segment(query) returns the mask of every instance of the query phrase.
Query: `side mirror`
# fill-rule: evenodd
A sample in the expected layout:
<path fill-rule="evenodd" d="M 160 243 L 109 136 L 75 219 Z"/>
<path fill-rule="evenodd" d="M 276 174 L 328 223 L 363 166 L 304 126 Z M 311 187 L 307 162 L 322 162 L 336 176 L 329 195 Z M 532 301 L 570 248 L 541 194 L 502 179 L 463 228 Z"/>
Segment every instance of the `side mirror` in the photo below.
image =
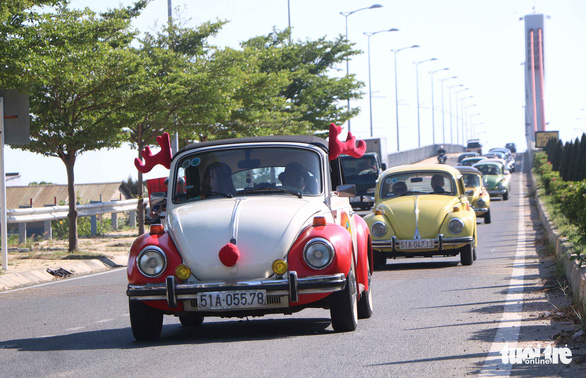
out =
<path fill-rule="evenodd" d="M 385 163 L 382 163 L 381 166 L 381 167 L 384 172 L 387 168 Z"/>
<path fill-rule="evenodd" d="M 346 184 L 344 185 L 340 185 L 336 187 L 336 190 L 339 197 L 351 197 L 356 195 L 356 186 L 353 184 Z"/>

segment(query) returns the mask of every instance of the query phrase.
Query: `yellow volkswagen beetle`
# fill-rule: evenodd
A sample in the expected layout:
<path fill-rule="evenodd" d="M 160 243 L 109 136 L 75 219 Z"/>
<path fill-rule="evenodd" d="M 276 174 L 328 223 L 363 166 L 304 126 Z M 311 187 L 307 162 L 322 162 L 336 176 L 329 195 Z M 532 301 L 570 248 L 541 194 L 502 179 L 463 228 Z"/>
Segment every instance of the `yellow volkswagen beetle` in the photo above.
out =
<path fill-rule="evenodd" d="M 477 218 L 484 218 L 484 223 L 488 224 L 491 223 L 490 196 L 484 184 L 482 173 L 477 168 L 466 166 L 457 166 L 456 168 L 462 173 L 464 180 L 466 190 L 466 194 L 470 203 L 476 214 Z"/>
<path fill-rule="evenodd" d="M 462 265 L 471 265 L 476 257 L 475 249 L 477 242 L 476 215 L 467 198 L 462 174 L 455 167 L 433 164 L 427 165 L 407 165 L 390 168 L 382 173 L 376 187 L 374 211 L 364 218 L 371 232 L 375 267 L 385 266 L 387 258 L 406 257 L 460 256 Z"/>

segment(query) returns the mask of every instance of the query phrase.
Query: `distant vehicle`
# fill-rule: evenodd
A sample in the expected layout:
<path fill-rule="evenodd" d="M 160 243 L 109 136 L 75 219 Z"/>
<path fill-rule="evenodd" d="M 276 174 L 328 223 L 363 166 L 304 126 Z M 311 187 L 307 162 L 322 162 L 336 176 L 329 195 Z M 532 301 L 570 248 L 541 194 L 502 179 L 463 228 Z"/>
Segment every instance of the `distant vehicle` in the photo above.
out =
<path fill-rule="evenodd" d="M 476 157 L 471 157 L 463 159 L 459 164 L 461 165 L 459 166 L 471 166 L 487 158 L 483 156 L 474 156 Z"/>
<path fill-rule="evenodd" d="M 516 153 L 516 147 L 515 143 L 506 143 L 505 148 L 509 149 L 512 153 Z"/>
<path fill-rule="evenodd" d="M 515 170 L 515 158 L 512 154 L 511 150 L 507 148 L 503 148 L 495 147 L 497 148 L 492 148 L 488 151 L 491 153 L 496 153 L 499 155 L 503 154 L 501 155 L 503 156 L 496 156 L 499 158 L 504 159 L 507 163 L 507 168 L 510 172 L 514 172 Z"/>
<path fill-rule="evenodd" d="M 466 152 L 476 152 L 480 155 L 482 155 L 482 144 L 481 144 L 479 139 L 470 139 L 469 141 L 468 139 L 467 145 Z"/>
<path fill-rule="evenodd" d="M 479 154 L 475 152 L 465 152 L 459 155 L 457 160 L 459 164 L 463 159 L 467 158 L 479 156 Z"/>
<path fill-rule="evenodd" d="M 346 184 L 354 184 L 356 187 L 356 195 L 350 198 L 350 203 L 353 209 L 368 210 L 374 205 L 374 192 L 377 180 L 381 172 L 386 169 L 386 165 L 381 162 L 379 155 L 375 152 L 367 152 L 360 158 L 355 158 L 348 155 L 344 155 L 340 156 L 344 178 Z"/>
<path fill-rule="evenodd" d="M 488 224 L 491 223 L 490 200 L 490 196 L 485 187 L 482 173 L 477 169 L 473 167 L 463 166 L 457 166 L 456 168 L 462 173 L 464 180 L 466 190 L 465 194 L 466 194 L 470 203 L 476 214 L 477 218 L 484 218 L 484 223 Z"/>
<path fill-rule="evenodd" d="M 472 166 L 477 169 L 482 173 L 486 189 L 491 197 L 502 196 L 503 200 L 508 200 L 510 196 L 510 187 L 511 175 L 506 167 L 506 163 L 500 159 L 485 159 Z"/>

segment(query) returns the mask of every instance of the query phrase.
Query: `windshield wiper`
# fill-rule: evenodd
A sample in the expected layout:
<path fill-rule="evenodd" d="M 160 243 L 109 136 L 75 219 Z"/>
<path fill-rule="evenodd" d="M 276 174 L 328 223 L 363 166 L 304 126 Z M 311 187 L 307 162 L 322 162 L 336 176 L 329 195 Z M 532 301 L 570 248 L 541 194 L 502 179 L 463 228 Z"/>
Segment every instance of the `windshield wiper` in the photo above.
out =
<path fill-rule="evenodd" d="M 206 199 L 208 195 L 217 195 L 222 196 L 226 198 L 232 198 L 233 196 L 232 194 L 228 193 L 219 192 L 211 191 L 203 191 L 202 193 Z"/>
<path fill-rule="evenodd" d="M 297 190 L 297 191 L 284 187 L 269 187 L 265 188 L 246 188 L 241 192 L 245 194 L 258 193 L 288 193 L 296 196 L 300 198 L 304 197 L 303 196 L 303 193 Z"/>

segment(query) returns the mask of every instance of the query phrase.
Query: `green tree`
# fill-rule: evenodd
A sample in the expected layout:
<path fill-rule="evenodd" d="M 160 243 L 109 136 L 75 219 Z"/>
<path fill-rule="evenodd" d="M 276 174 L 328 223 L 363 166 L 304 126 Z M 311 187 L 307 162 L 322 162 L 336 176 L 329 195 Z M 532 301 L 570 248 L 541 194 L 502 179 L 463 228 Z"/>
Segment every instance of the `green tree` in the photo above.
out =
<path fill-rule="evenodd" d="M 244 48 L 251 48 L 265 53 L 261 65 L 262 72 L 272 73 L 277 72 L 285 72 L 289 73 L 290 82 L 280 90 L 279 96 L 283 98 L 289 106 L 285 107 L 282 111 L 292 114 L 299 124 L 308 127 L 304 133 L 308 134 L 328 129 L 331 122 L 343 123 L 360 112 L 358 108 L 352 108 L 349 113 L 345 105 L 345 100 L 361 98 L 363 93 L 359 91 L 365 84 L 356 80 L 354 75 L 339 77 L 332 77 L 331 73 L 340 64 L 361 51 L 351 49 L 353 45 L 340 35 L 335 41 L 328 41 L 323 37 L 317 40 L 297 41 L 289 44 L 289 31 L 274 31 L 268 35 L 252 38 L 242 44 Z"/>
<path fill-rule="evenodd" d="M 212 109 L 224 109 L 228 107 L 226 99 L 216 85 L 223 82 L 224 74 L 211 72 L 207 66 L 209 46 L 206 39 L 216 33 L 224 23 L 219 21 L 215 23 L 207 22 L 196 28 L 190 28 L 172 25 L 159 32 L 147 33 L 139 40 L 139 47 L 132 51 L 140 67 L 131 86 L 127 88 L 124 110 L 118 115 L 124 119 L 127 140 L 137 149 L 139 158 L 141 158 L 140 152 L 147 146 L 156 144 L 156 138 L 164 132 L 179 133 L 183 138 L 194 133 L 191 115 L 188 122 L 177 114 L 184 108 L 183 114 L 212 114 Z M 144 233 L 143 210 L 143 175 L 139 172 L 138 176 L 139 220 L 139 233 Z"/>
<path fill-rule="evenodd" d="M 74 170 L 76 159 L 83 152 L 118 146 L 123 141 L 120 120 L 116 115 L 124 103 L 124 90 L 132 80 L 138 67 L 133 55 L 126 51 L 138 32 L 131 28 L 131 20 L 139 14 L 147 1 L 139 1 L 130 7 L 114 9 L 99 15 L 87 9 L 81 11 L 69 9 L 65 6 L 59 7 L 56 12 L 43 13 L 36 22 L 20 29 L 12 39 L 28 46 L 29 57 L 22 65 L 22 69 L 30 74 L 31 80 L 29 86 L 31 114 L 31 145 L 18 147 L 47 156 L 57 157 L 66 165 L 68 184 L 69 208 L 69 251 L 77 250 L 77 216 L 74 186 Z"/>

